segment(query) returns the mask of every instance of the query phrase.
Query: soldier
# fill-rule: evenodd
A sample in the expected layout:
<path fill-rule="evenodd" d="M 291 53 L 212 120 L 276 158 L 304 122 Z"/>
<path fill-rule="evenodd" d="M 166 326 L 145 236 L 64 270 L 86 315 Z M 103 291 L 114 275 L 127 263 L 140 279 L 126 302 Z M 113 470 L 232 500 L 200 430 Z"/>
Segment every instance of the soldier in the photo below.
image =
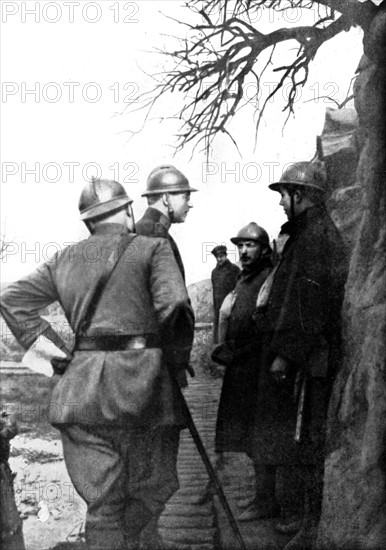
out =
<path fill-rule="evenodd" d="M 235 287 L 240 270 L 237 265 L 231 263 L 227 256 L 227 247 L 224 245 L 218 245 L 210 252 L 215 256 L 217 265 L 212 271 L 211 275 L 211 279 L 213 291 L 214 323 L 213 341 L 215 344 L 219 343 L 218 336 L 218 331 L 219 313 L 221 305 L 224 299 Z"/>
<path fill-rule="evenodd" d="M 276 470 L 279 465 L 298 472 L 298 478 L 305 482 L 304 516 L 300 524 L 295 518 L 277 526 L 288 533 L 299 531 L 285 549 L 311 548 L 314 542 L 321 509 L 326 412 L 332 383 L 340 358 L 340 339 L 341 309 L 347 272 L 346 256 L 342 240 L 337 229 L 328 214 L 324 203 L 325 175 L 320 165 L 309 162 L 299 162 L 290 166 L 283 174 L 279 182 L 269 185 L 270 189 L 280 192 L 282 205 L 289 221 L 282 226 L 282 233 L 290 236 L 284 246 L 281 259 L 259 294 L 256 311 L 254 315 L 262 345 L 262 354 L 255 421 L 251 449 L 254 461 L 270 471 L 273 500 Z"/>
<path fill-rule="evenodd" d="M 49 416 L 51 423 L 61 431 L 65 463 L 75 488 L 87 504 L 86 540 L 91 550 L 117 550 L 132 548 L 160 548 L 161 541 L 151 540 L 145 535 L 147 526 L 157 520 L 167 500 L 179 488 L 175 465 L 177 449 L 167 455 L 174 464 L 165 466 L 165 476 L 159 462 L 164 460 L 165 437 L 160 437 L 159 426 L 181 426 L 185 423 L 176 400 L 170 373 L 165 364 L 178 371 L 187 359 L 193 338 L 193 317 L 185 286 L 168 241 L 160 238 L 151 239 L 133 234 L 134 222 L 131 201 L 122 185 L 115 181 L 94 179 L 82 191 L 79 203 L 81 218 L 90 230 L 89 238 L 66 248 L 30 275 L 7 287 L 1 299 L 1 313 L 18 340 L 25 348 L 30 348 L 41 333 L 63 350 L 64 344 L 60 337 L 38 313 L 53 301 L 59 301 L 75 334 L 75 347 L 65 372 L 53 391 Z"/>
<path fill-rule="evenodd" d="M 255 223 L 251 222 L 240 230 L 237 235 L 230 240 L 238 247 L 242 269 L 233 293 L 233 303 L 228 320 L 224 343 L 220 344 L 214 351 L 213 358 L 226 366 L 218 412 L 216 430 L 216 452 L 249 452 L 249 434 L 254 414 L 257 390 L 259 345 L 256 336 L 256 330 L 252 317 L 258 293 L 269 273 L 271 268 L 269 237 L 266 231 Z M 262 499 L 260 478 L 256 478 L 256 499 Z"/>
<path fill-rule="evenodd" d="M 141 195 L 147 197 L 148 207 L 143 216 L 136 224 L 136 232 L 141 235 L 163 237 L 168 239 L 171 245 L 176 261 L 185 280 L 185 275 L 183 263 L 176 243 L 169 233 L 169 229 L 172 223 L 184 223 L 190 209 L 193 207 L 190 203 L 190 193 L 198 191 L 190 186 L 188 179 L 178 169 L 171 165 L 162 165 L 152 170 L 148 177 L 146 191 Z"/>
<path fill-rule="evenodd" d="M 190 193 L 198 190 L 191 187 L 185 175 L 172 165 L 162 165 L 152 170 L 148 177 L 146 189 L 142 196 L 147 197 L 148 207 L 143 216 L 136 224 L 136 234 L 152 237 L 161 237 L 168 240 L 183 278 L 185 281 L 185 272 L 183 262 L 177 244 L 168 231 L 173 223 L 184 223 L 188 213 L 192 206 L 190 202 Z M 164 438 L 165 443 L 162 447 L 163 457 L 158 464 L 160 468 L 159 475 L 160 479 L 175 477 L 176 464 L 180 435 L 180 426 L 159 426 L 159 439 Z M 185 358 L 185 369 L 180 369 L 176 374 L 179 384 L 182 388 L 187 386 L 186 370 L 194 377 L 194 371 L 189 365 L 189 355 Z M 148 525 L 144 534 L 149 540 L 157 541 L 159 537 L 157 530 L 158 519 L 154 518 Z M 169 498 L 168 492 L 158 494 L 159 503 L 163 500 L 165 505 Z M 181 364 L 184 359 L 180 357 Z"/>

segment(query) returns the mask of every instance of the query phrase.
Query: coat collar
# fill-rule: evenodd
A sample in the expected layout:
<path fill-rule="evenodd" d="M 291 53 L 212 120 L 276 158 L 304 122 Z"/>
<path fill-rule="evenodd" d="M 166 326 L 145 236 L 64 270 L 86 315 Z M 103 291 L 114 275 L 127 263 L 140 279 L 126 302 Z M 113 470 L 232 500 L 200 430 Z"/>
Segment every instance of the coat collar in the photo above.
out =
<path fill-rule="evenodd" d="M 308 225 L 311 220 L 313 221 L 321 218 L 326 212 L 325 205 L 316 205 L 309 208 L 303 212 L 298 216 L 282 225 L 280 233 L 283 234 L 287 234 L 291 236 L 295 236 L 302 232 Z"/>
<path fill-rule="evenodd" d="M 221 266 L 217 265 L 216 265 L 215 269 L 220 270 L 228 267 L 232 264 L 228 258 L 227 258 L 223 264 Z"/>
<path fill-rule="evenodd" d="M 171 225 L 170 219 L 157 209 L 152 207 L 148 207 L 144 214 L 143 218 L 150 220 L 154 222 L 159 223 L 168 231 Z"/>
<path fill-rule="evenodd" d="M 255 268 L 251 271 L 250 271 L 243 269 L 238 276 L 238 280 L 240 281 L 244 281 L 255 278 L 257 275 L 261 273 L 264 269 L 272 267 L 272 263 L 270 258 L 269 257 L 265 257 L 260 259 Z"/>
<path fill-rule="evenodd" d="M 97 225 L 92 235 L 92 236 L 97 235 L 106 235 L 123 234 L 128 233 L 128 231 L 127 227 L 121 224 L 115 223 L 102 223 L 104 224 Z"/>

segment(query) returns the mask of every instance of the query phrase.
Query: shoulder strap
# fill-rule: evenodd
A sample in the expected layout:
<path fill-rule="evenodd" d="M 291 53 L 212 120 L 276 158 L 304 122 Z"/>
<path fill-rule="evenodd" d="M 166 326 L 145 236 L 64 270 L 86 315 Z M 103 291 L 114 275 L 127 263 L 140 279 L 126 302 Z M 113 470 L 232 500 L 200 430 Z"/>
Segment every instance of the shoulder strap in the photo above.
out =
<path fill-rule="evenodd" d="M 83 311 L 76 336 L 82 336 L 86 333 L 101 297 L 104 289 L 111 275 L 123 254 L 133 240 L 137 235 L 133 233 L 127 233 L 122 236 L 118 243 L 117 248 L 114 248 L 107 261 L 101 276 L 97 282 L 92 292 L 88 293 L 88 298 L 84 304 Z"/>

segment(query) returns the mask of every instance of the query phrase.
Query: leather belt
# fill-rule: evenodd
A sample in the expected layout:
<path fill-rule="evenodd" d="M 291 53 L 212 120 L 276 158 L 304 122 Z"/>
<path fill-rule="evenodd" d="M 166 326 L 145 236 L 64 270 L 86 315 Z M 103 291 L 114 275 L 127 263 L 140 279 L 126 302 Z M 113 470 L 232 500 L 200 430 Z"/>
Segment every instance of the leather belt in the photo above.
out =
<path fill-rule="evenodd" d="M 113 335 L 84 336 L 76 339 L 74 351 L 118 351 L 142 349 L 160 347 L 160 342 L 158 337 L 152 333 L 147 335 Z"/>

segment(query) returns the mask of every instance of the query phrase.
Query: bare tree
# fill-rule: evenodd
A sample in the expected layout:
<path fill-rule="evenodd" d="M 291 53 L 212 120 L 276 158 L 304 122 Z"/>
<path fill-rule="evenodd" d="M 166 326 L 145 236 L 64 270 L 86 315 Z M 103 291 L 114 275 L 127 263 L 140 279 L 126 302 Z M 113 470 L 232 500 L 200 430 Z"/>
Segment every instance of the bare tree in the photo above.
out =
<path fill-rule="evenodd" d="M 361 2 L 357 0 L 213 0 L 188 0 L 185 5 L 195 17 L 196 23 L 183 23 L 188 29 L 186 38 L 180 41 L 179 49 L 169 52 L 160 51 L 172 60 L 173 66 L 170 70 L 154 77 L 157 82 L 154 88 L 141 97 L 140 108 L 146 108 L 148 116 L 155 102 L 163 95 L 172 92 L 182 93 L 184 101 L 180 111 L 172 117 L 179 118 L 183 123 L 178 135 L 177 150 L 190 143 L 199 144 L 208 152 L 216 135 L 224 132 L 236 144 L 228 129 L 230 120 L 245 104 L 254 101 L 256 112 L 256 133 L 268 101 L 286 84 L 290 83 L 288 96 L 284 109 L 290 115 L 293 111 L 298 89 L 306 83 L 309 73 L 309 66 L 323 43 L 340 33 L 358 25 L 366 30 L 378 8 L 371 1 Z M 257 29 L 252 22 L 257 11 L 264 8 L 280 12 L 289 8 L 314 11 L 316 18 L 312 25 L 280 28 L 266 34 Z M 279 43 L 295 40 L 298 44 L 293 60 L 287 65 L 274 67 L 273 71 L 281 73 L 278 82 L 260 106 L 257 100 L 260 94 L 262 77 L 267 67 L 273 64 L 275 48 Z M 246 98 L 243 92 L 247 79 L 253 78 L 255 85 L 255 97 Z M 257 68 L 264 52 L 269 57 L 263 67 Z"/>

